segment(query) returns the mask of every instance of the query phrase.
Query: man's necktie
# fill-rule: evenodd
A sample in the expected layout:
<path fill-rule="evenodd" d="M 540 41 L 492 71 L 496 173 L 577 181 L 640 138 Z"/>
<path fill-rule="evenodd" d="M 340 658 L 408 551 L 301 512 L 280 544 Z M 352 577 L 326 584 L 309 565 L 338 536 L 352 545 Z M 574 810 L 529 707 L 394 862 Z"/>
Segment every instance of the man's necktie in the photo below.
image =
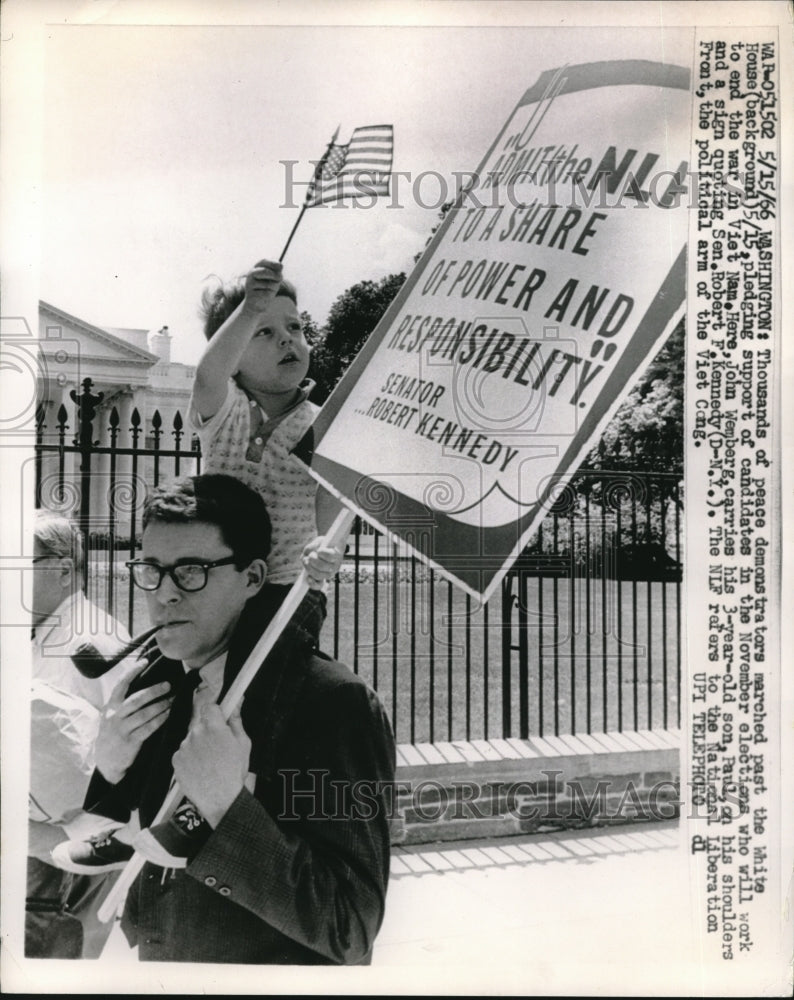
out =
<path fill-rule="evenodd" d="M 142 826 L 148 826 L 156 814 L 168 791 L 173 773 L 172 758 L 187 734 L 191 719 L 193 696 L 196 688 L 201 680 L 200 672 L 194 669 L 188 671 L 176 686 L 174 698 L 169 715 L 161 730 L 161 737 L 153 763 L 151 773 L 146 783 L 140 806 L 140 818 Z"/>

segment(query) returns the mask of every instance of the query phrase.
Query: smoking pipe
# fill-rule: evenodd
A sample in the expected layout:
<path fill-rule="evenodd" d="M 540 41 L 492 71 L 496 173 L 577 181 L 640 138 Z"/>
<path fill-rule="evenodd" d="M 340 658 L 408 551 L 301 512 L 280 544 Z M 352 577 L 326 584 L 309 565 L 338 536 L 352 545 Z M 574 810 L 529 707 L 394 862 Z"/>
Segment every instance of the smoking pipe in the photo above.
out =
<path fill-rule="evenodd" d="M 93 643 L 89 642 L 81 643 L 71 657 L 73 663 L 77 670 L 84 676 L 91 679 L 96 679 L 102 676 L 141 646 L 163 626 L 157 625 L 150 628 L 128 642 L 114 655 L 108 658 L 102 655 Z"/>

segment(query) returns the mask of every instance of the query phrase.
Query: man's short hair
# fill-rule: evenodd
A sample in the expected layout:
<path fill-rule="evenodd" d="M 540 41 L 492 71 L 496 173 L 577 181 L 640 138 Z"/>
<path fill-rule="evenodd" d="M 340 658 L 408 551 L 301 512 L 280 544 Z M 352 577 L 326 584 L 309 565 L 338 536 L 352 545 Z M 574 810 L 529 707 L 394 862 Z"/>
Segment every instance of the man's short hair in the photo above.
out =
<path fill-rule="evenodd" d="M 201 299 L 200 316 L 203 321 L 203 327 L 205 338 L 209 340 L 243 300 L 245 293 L 245 285 L 241 282 L 228 285 L 220 285 L 214 289 L 205 289 Z M 275 296 L 287 296 L 297 307 L 297 293 L 294 285 L 286 280 L 282 280 Z"/>
<path fill-rule="evenodd" d="M 177 524 L 203 523 L 213 525 L 219 528 L 224 541 L 232 551 L 237 569 L 242 569 L 256 559 L 267 560 L 271 545 L 271 523 L 264 500 L 258 493 L 234 477 L 221 474 L 206 474 L 182 479 L 153 488 L 145 502 L 143 513 L 143 528 L 154 522 Z"/>
<path fill-rule="evenodd" d="M 75 523 L 62 515 L 46 509 L 37 510 L 35 515 L 34 536 L 42 550 L 41 555 L 48 555 L 58 558 L 68 558 L 72 560 L 75 570 L 79 573 L 81 569 L 83 550 L 81 533 Z"/>

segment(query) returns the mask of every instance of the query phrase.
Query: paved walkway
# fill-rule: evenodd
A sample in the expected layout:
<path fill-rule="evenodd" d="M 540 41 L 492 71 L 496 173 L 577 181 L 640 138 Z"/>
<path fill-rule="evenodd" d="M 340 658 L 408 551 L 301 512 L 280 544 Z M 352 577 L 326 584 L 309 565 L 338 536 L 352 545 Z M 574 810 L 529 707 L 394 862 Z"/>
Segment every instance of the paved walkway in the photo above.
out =
<path fill-rule="evenodd" d="M 94 962 L 54 963 L 50 992 L 247 995 L 290 994 L 550 995 L 657 996 L 779 996 L 764 989 L 758 965 L 719 961 L 717 940 L 703 934 L 703 901 L 691 895 L 687 859 L 675 821 L 395 849 L 386 918 L 376 944 L 373 965 L 368 968 L 231 967 L 139 962 L 116 926 L 101 957 Z"/>
<path fill-rule="evenodd" d="M 686 860 L 681 850 L 678 823 L 671 822 L 423 847 L 395 851 L 388 913 L 376 947 L 376 964 L 421 969 L 427 976 L 427 985 L 438 983 L 446 992 L 517 993 L 571 992 L 612 994 L 661 992 L 661 980 L 654 989 L 652 977 L 683 957 L 688 937 Z"/>

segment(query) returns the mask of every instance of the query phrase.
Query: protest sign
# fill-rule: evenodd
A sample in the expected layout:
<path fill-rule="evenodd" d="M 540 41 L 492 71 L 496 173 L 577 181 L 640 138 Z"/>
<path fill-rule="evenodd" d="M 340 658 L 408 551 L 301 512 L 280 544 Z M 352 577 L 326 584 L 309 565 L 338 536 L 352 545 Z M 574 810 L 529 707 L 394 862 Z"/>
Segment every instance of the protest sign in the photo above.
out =
<path fill-rule="evenodd" d="M 571 474 L 680 315 L 684 301 L 690 96 L 688 69 L 639 60 L 582 64 L 546 72 L 522 97 L 406 283 L 313 425 L 312 474 L 369 520 L 404 540 L 416 553 L 474 595 L 487 600 L 532 533 L 562 483 Z"/>

